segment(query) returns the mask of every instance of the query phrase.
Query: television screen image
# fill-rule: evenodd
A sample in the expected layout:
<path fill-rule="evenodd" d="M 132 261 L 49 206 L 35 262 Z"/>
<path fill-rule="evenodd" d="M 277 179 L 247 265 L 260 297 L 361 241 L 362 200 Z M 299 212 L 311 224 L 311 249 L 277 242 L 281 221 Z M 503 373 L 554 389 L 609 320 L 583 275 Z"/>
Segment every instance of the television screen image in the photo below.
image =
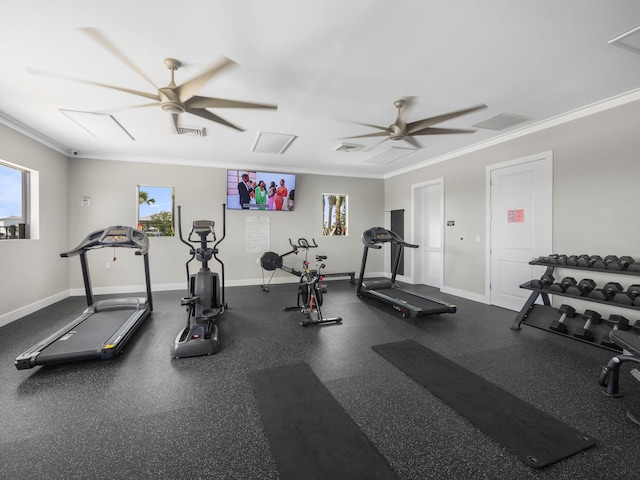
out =
<path fill-rule="evenodd" d="M 296 175 L 284 173 L 240 170 L 227 170 L 227 209 L 275 211 L 293 211 L 296 185 Z"/>

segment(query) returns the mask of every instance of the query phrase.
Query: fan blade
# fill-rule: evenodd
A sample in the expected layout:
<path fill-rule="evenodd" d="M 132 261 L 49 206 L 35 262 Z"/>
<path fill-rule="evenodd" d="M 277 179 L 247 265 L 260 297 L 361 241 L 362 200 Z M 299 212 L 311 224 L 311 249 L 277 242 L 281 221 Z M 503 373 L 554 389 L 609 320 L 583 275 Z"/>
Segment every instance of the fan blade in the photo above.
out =
<path fill-rule="evenodd" d="M 151 79 L 116 47 L 98 30 L 94 28 L 81 28 L 81 30 L 91 37 L 104 48 L 138 74 L 157 90 L 158 88 Z"/>
<path fill-rule="evenodd" d="M 388 127 L 385 127 L 371 124 L 358 122 L 349 122 L 351 123 L 364 126 L 373 128 L 384 131 L 388 134 L 390 131 Z"/>
<path fill-rule="evenodd" d="M 246 130 L 233 124 L 210 112 L 208 110 L 202 109 L 186 108 L 185 111 L 189 113 L 206 119 L 229 127 L 235 129 L 239 131 L 244 131 Z"/>
<path fill-rule="evenodd" d="M 81 83 L 107 88 L 131 94 L 140 96 L 151 99 L 151 100 L 160 101 L 158 95 L 131 89 L 101 83 L 60 74 L 57 74 L 27 67 L 27 71 L 31 74 L 41 76 L 57 79 Z"/>
<path fill-rule="evenodd" d="M 408 123 L 407 126 L 407 133 L 410 134 L 422 130 L 435 124 L 443 122 L 450 119 L 482 109 L 487 108 L 487 106 L 483 104 L 461 110 L 448 113 Z"/>
<path fill-rule="evenodd" d="M 277 109 L 277 105 L 244 102 L 217 98 L 207 97 L 195 96 L 185 102 L 185 106 L 192 108 L 241 108 L 264 109 Z"/>
<path fill-rule="evenodd" d="M 368 152 L 373 150 L 380 145 L 385 142 L 390 140 L 390 137 L 387 137 L 371 146 L 366 148 L 361 151 L 366 152 Z"/>
<path fill-rule="evenodd" d="M 424 147 L 417 141 L 418 140 L 410 136 L 406 136 L 402 139 L 413 146 L 418 149 L 422 149 Z"/>
<path fill-rule="evenodd" d="M 373 133 L 360 135 L 345 137 L 340 137 L 343 139 L 348 139 L 365 138 L 378 137 L 383 136 L 387 136 L 390 134 L 387 132 L 376 132 L 378 133 Z"/>
<path fill-rule="evenodd" d="M 111 109 L 104 110 L 100 110 L 100 113 L 107 113 L 109 114 L 118 112 L 131 109 L 136 109 L 150 107 L 156 107 L 161 105 L 161 102 L 153 102 L 151 103 L 147 103 L 141 104 L 122 107 Z"/>
<path fill-rule="evenodd" d="M 182 103 L 186 102 L 195 95 L 195 93 L 215 75 L 222 72 L 226 69 L 238 65 L 232 60 L 223 56 L 223 59 L 200 74 L 188 80 L 181 85 L 175 88 L 175 91 Z"/>
<path fill-rule="evenodd" d="M 175 113 L 173 113 L 172 115 L 171 113 L 172 121 L 173 133 L 178 133 L 178 120 L 179 114 Z"/>
<path fill-rule="evenodd" d="M 432 127 L 428 127 L 421 130 L 416 131 L 410 134 L 411 136 L 428 135 L 454 134 L 474 133 L 478 130 L 472 129 L 460 129 L 444 128 Z"/>

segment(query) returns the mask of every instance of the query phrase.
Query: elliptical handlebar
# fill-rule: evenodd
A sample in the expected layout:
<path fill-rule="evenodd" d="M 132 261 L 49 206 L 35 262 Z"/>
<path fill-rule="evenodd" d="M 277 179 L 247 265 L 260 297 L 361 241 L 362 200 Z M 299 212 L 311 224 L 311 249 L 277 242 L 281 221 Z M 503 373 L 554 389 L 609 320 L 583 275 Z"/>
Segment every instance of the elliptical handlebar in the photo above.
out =
<path fill-rule="evenodd" d="M 194 246 L 183 238 L 182 230 L 181 213 L 181 206 L 179 205 L 177 206 L 178 212 L 178 227 L 179 237 L 180 241 L 189 247 L 191 256 L 189 260 L 185 264 L 186 269 L 187 281 L 187 285 L 189 284 L 190 272 L 189 267 L 189 263 L 195 259 L 196 254 L 196 250 Z"/>

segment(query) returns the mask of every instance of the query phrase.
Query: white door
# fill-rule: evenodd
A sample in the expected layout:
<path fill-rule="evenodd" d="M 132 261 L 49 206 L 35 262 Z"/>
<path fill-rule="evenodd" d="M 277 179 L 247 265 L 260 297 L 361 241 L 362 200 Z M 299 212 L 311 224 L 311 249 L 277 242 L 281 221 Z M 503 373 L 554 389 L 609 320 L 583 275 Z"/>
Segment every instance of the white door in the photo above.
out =
<path fill-rule="evenodd" d="M 545 153 L 497 165 L 487 167 L 490 184 L 489 218 L 490 226 L 490 298 L 491 304 L 517 311 L 521 309 L 531 292 L 518 286 L 540 275 L 540 267 L 534 267 L 528 264 L 535 257 L 552 254 L 552 152 Z"/>
<path fill-rule="evenodd" d="M 416 228 L 415 242 L 420 245 L 415 253 L 414 258 L 417 263 L 416 276 L 420 284 L 441 288 L 443 284 L 443 183 L 441 179 L 430 183 L 414 186 L 414 199 L 415 215 L 414 224 Z"/>

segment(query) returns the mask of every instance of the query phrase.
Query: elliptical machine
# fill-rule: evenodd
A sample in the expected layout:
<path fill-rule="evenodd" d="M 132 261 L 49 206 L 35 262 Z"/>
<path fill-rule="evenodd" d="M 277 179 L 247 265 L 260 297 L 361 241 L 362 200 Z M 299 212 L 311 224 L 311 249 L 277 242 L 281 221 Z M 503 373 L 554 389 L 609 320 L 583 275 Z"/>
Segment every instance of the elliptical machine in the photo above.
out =
<path fill-rule="evenodd" d="M 223 236 L 217 241 L 214 229 L 214 221 L 208 220 L 194 220 L 187 241 L 183 237 L 181 225 L 181 206 L 178 206 L 178 227 L 180 240 L 190 248 L 191 258 L 186 262 L 188 297 L 181 298 L 181 305 L 186 306 L 187 314 L 187 326 L 180 331 L 171 348 L 171 357 L 178 358 L 215 354 L 219 348 L 217 321 L 227 307 L 224 298 L 224 264 L 217 256 L 218 246 L 226 237 L 225 204 L 223 204 Z M 209 269 L 208 263 L 213 257 L 221 266 L 221 278 Z M 201 263 L 201 268 L 196 274 L 190 274 L 189 263 L 195 259 Z M 200 242 L 200 247 L 196 248 L 191 242 Z M 193 239 L 194 233 L 200 239 Z M 208 245 L 214 243 L 213 247 Z"/>

